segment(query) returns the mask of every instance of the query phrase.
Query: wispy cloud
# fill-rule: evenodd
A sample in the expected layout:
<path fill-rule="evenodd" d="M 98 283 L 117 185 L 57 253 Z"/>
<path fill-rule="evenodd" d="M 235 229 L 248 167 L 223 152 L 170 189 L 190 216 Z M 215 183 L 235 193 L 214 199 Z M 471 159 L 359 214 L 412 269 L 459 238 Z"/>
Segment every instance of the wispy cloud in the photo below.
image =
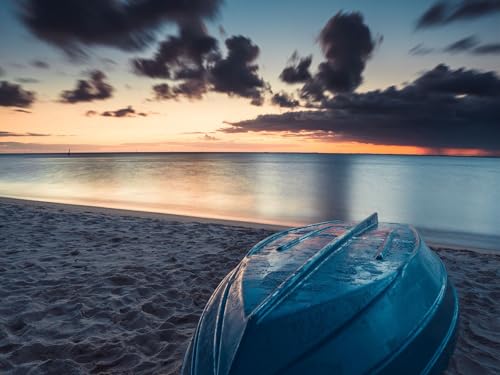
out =
<path fill-rule="evenodd" d="M 50 67 L 50 66 L 47 62 L 40 60 L 33 60 L 31 63 L 32 66 L 39 69 L 49 69 Z"/>
<path fill-rule="evenodd" d="M 33 84 L 41 82 L 37 79 L 28 77 L 19 77 L 21 78 L 16 78 L 15 81 L 19 83 L 29 84 Z"/>
<path fill-rule="evenodd" d="M 22 133 L 18 133 L 6 131 L 0 131 L 0 137 L 44 137 L 51 136 L 51 134 L 37 133 L 32 132 Z"/>
<path fill-rule="evenodd" d="M 500 1 L 496 0 L 474 0 L 447 1 L 439 0 L 426 10 L 420 17 L 417 22 L 417 28 L 435 27 L 458 21 L 472 20 L 500 12 Z"/>
<path fill-rule="evenodd" d="M 467 37 L 466 37 L 459 40 L 445 47 L 444 50 L 446 52 L 455 53 L 459 52 L 468 51 L 475 47 L 479 44 L 479 40 L 474 36 L 472 35 Z"/>

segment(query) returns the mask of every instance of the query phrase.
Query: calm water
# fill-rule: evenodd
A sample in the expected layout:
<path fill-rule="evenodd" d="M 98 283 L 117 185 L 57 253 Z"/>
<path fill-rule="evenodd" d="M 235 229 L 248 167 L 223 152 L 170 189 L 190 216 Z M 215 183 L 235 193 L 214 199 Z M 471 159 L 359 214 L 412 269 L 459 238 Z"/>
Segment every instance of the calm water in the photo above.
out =
<path fill-rule="evenodd" d="M 94 154 L 65 156 L 59 155 L 0 155 L 0 195 L 5 196 L 182 214 L 282 224 L 301 224 L 336 218 L 347 220 L 360 219 L 377 210 L 382 221 L 411 223 L 419 227 L 479 234 L 500 235 L 500 159 L 490 158 L 347 155 L 301 154 L 251 154 L 183 153 L 179 154 Z"/>

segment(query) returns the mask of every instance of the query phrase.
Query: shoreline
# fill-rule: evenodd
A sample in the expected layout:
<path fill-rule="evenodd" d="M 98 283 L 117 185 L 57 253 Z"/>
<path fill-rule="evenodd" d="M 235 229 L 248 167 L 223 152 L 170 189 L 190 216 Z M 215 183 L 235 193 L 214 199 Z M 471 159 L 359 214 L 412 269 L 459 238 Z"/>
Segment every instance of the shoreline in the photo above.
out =
<path fill-rule="evenodd" d="M 227 226 L 242 227 L 256 229 L 263 229 L 271 231 L 278 231 L 290 228 L 289 226 L 274 224 L 260 223 L 256 222 L 195 216 L 139 210 L 100 206 L 96 206 L 74 203 L 67 203 L 55 202 L 31 199 L 16 198 L 0 196 L 0 204 L 4 202 L 9 203 L 13 203 L 23 205 L 30 205 L 63 208 L 76 213 L 82 213 L 86 212 L 99 213 L 111 215 L 128 216 L 143 218 L 149 218 L 160 219 L 168 221 L 174 221 L 182 223 L 189 223 L 193 222 L 207 224 L 218 224 Z"/>
<path fill-rule="evenodd" d="M 75 213 L 83 213 L 87 212 L 143 218 L 151 218 L 184 223 L 194 222 L 208 224 L 218 224 L 227 226 L 242 227 L 254 229 L 262 229 L 272 231 L 279 231 L 288 229 L 291 226 L 276 224 L 263 223 L 248 221 L 205 217 L 148 211 L 122 208 L 88 205 L 84 204 L 55 202 L 31 199 L 6 197 L 0 195 L 0 203 L 14 203 L 22 205 L 31 205 L 60 208 L 63 208 Z M 416 228 L 427 244 L 431 247 L 459 250 L 472 251 L 484 254 L 500 254 L 500 236 L 492 236 L 462 232 L 456 232 L 423 228 Z"/>

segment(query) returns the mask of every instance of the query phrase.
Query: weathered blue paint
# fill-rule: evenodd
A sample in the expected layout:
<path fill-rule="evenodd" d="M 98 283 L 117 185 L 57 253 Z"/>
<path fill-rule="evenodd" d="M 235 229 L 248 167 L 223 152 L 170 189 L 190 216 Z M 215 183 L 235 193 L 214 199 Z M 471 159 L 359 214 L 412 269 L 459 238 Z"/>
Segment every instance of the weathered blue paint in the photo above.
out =
<path fill-rule="evenodd" d="M 185 358 L 182 373 L 187 375 L 269 374 L 438 374 L 444 369 L 453 350 L 454 339 L 458 318 L 458 300 L 441 261 L 425 244 L 411 226 L 396 224 L 379 224 L 376 213 L 357 225 L 338 221 L 325 222 L 277 233 L 254 246 L 236 268 L 229 273 L 214 292 L 203 313 Z"/>

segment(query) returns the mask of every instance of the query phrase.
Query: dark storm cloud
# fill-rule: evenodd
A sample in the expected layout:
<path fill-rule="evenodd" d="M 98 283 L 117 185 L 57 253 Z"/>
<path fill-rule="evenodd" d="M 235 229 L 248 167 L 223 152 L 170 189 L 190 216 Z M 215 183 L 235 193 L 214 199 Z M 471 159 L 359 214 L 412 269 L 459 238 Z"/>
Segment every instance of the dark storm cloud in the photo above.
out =
<path fill-rule="evenodd" d="M 425 72 L 422 76 L 415 80 L 413 85 L 420 92 L 455 95 L 467 95 L 500 97 L 500 81 L 495 72 L 480 72 L 476 70 L 467 70 L 463 68 L 455 70 L 452 70 L 444 64 L 440 64 L 432 70 Z"/>
<path fill-rule="evenodd" d="M 76 56 L 83 53 L 83 47 L 96 45 L 116 47 L 125 50 L 136 50 L 142 48 L 154 40 L 155 31 L 165 22 L 172 22 L 176 23 L 213 17 L 217 12 L 221 4 L 221 0 L 193 0 L 189 1 L 167 0 L 130 0 L 126 1 L 106 0 L 22 0 L 20 15 L 22 20 L 34 35 L 63 49 L 71 55 Z"/>
<path fill-rule="evenodd" d="M 13 107 L 21 107 L 23 108 L 30 107 L 35 100 L 35 93 L 31 91 L 24 90 L 20 85 L 10 83 L 7 81 L 0 81 L 0 106 Z"/>
<path fill-rule="evenodd" d="M 31 65 L 36 68 L 41 69 L 49 69 L 50 67 L 50 66 L 47 62 L 40 60 L 35 60 L 31 62 Z"/>
<path fill-rule="evenodd" d="M 444 65 L 439 65 L 401 89 L 395 87 L 363 93 L 344 93 L 323 101 L 316 111 L 300 111 L 274 115 L 262 115 L 255 119 L 232 123 L 221 131 L 230 133 L 249 132 L 274 132 L 302 134 L 313 134 L 315 138 L 332 140 L 436 148 L 478 148 L 490 151 L 500 151 L 500 78 L 493 72 L 483 72 L 461 69 L 453 70 Z"/>
<path fill-rule="evenodd" d="M 318 40 L 326 60 L 320 63 L 317 71 L 311 79 L 306 80 L 300 94 L 301 98 L 314 102 L 320 101 L 325 98 L 325 92 L 332 94 L 354 91 L 363 81 L 362 74 L 367 61 L 371 56 L 377 42 L 373 39 L 369 28 L 364 22 L 362 15 L 357 12 L 349 13 L 339 12 L 329 20 L 320 33 Z M 381 36 L 378 42 L 382 42 Z"/>
<path fill-rule="evenodd" d="M 491 43 L 489 44 L 484 44 L 475 48 L 472 52 L 475 54 L 483 55 L 486 54 L 500 54 L 500 43 Z"/>
<path fill-rule="evenodd" d="M 456 53 L 470 50 L 474 47 L 476 47 L 479 43 L 478 39 L 474 36 L 470 36 L 459 40 L 451 44 L 444 48 L 444 52 Z"/>
<path fill-rule="evenodd" d="M 312 55 L 300 59 L 298 55 L 295 51 L 290 60 L 291 64 L 284 68 L 279 77 L 282 81 L 290 84 L 299 83 L 305 82 L 311 79 L 311 74 L 309 70 L 312 60 Z"/>
<path fill-rule="evenodd" d="M 102 71 L 94 70 L 89 73 L 89 80 L 78 80 L 75 90 L 66 90 L 61 93 L 61 102 L 68 103 L 88 102 L 96 100 L 104 100 L 112 97 L 113 87 L 106 82 L 105 83 L 106 76 Z"/>
<path fill-rule="evenodd" d="M 299 101 L 295 99 L 290 95 L 284 92 L 280 92 L 273 95 L 272 99 L 271 97 L 271 102 L 275 105 L 277 105 L 284 108 L 294 108 L 300 105 Z"/>
<path fill-rule="evenodd" d="M 417 28 L 423 28 L 442 25 L 459 20 L 469 20 L 489 15 L 500 11 L 500 0 L 461 0 L 459 1 L 439 1 L 426 10 L 422 16 L 417 20 Z"/>
<path fill-rule="evenodd" d="M 238 96 L 252 99 L 252 104 L 257 105 L 261 105 L 263 100 L 263 93 L 266 89 L 266 85 L 262 78 L 257 74 L 258 66 L 255 61 L 259 55 L 260 50 L 258 46 L 252 43 L 250 39 L 240 35 L 228 38 L 225 43 L 228 51 L 227 57 L 223 59 L 218 59 L 210 71 L 210 82 L 213 86 L 213 91 L 227 94 L 231 96 Z"/>

